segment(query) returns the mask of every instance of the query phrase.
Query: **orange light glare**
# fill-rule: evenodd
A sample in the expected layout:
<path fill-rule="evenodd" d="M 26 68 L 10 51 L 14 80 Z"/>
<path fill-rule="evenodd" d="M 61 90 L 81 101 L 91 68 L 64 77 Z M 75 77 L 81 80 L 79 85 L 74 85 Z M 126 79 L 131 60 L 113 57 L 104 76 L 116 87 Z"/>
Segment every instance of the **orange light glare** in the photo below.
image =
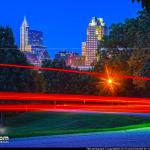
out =
<path fill-rule="evenodd" d="M 114 83 L 113 82 L 112 79 L 109 79 L 108 82 L 110 84 Z"/>

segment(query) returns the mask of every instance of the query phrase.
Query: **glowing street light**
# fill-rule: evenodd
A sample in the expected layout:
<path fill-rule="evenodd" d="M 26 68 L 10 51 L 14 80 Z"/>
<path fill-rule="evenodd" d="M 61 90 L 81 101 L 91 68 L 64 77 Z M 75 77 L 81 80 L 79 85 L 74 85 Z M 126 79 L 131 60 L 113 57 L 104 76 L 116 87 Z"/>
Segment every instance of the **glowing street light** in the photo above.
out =
<path fill-rule="evenodd" d="M 108 83 L 111 84 L 113 83 L 112 79 L 108 79 Z"/>
<path fill-rule="evenodd" d="M 108 91 L 112 93 L 113 94 L 114 93 L 116 89 L 120 84 L 117 80 L 117 77 L 111 74 L 113 73 L 109 70 L 108 69 L 106 65 L 106 76 L 107 74 L 106 78 L 103 78 L 99 79 L 103 81 L 99 82 L 104 85 L 103 89 L 106 91 Z"/>

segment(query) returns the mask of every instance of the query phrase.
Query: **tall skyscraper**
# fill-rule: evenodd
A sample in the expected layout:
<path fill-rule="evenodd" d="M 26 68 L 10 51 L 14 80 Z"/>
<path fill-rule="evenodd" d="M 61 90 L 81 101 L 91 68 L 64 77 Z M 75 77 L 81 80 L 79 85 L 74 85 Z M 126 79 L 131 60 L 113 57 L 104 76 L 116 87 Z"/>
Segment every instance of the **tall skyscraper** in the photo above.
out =
<path fill-rule="evenodd" d="M 20 34 L 20 49 L 26 56 L 28 60 L 31 64 L 40 66 L 41 65 L 43 60 L 48 59 L 50 59 L 49 55 L 47 51 L 47 46 L 46 48 L 43 44 L 43 33 L 40 31 L 35 30 L 31 30 L 27 22 L 26 18 L 25 17 L 21 27 Z"/>
<path fill-rule="evenodd" d="M 30 45 L 29 44 L 29 26 L 25 17 L 24 18 L 22 25 L 20 29 L 20 50 L 24 52 L 31 52 L 31 50 L 32 50 Z"/>
<path fill-rule="evenodd" d="M 90 23 L 89 24 L 87 31 L 87 35 L 86 48 L 86 56 L 85 65 L 87 66 L 91 66 L 91 65 L 96 63 L 97 59 L 96 55 L 99 44 L 106 32 L 106 27 L 104 22 L 102 18 L 93 17 Z"/>
<path fill-rule="evenodd" d="M 82 42 L 82 57 L 85 57 L 86 55 L 86 42 Z"/>

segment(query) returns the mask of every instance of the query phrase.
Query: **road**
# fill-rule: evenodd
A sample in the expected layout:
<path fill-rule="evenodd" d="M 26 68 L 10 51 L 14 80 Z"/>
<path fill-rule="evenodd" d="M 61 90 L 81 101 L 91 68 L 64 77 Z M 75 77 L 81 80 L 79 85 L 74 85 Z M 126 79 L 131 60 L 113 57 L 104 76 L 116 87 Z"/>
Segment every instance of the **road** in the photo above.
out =
<path fill-rule="evenodd" d="M 4 148 L 3 147 L 7 148 L 11 147 L 16 148 L 22 147 L 23 148 L 53 148 L 58 148 L 62 147 L 64 148 L 68 147 L 68 148 L 72 147 L 73 148 L 102 147 L 150 147 L 150 128 L 146 128 L 148 129 L 131 130 L 127 131 L 109 132 L 93 133 L 82 134 L 64 135 L 52 136 L 36 137 L 28 138 L 12 139 L 6 144 L 0 144 L 0 148 Z"/>

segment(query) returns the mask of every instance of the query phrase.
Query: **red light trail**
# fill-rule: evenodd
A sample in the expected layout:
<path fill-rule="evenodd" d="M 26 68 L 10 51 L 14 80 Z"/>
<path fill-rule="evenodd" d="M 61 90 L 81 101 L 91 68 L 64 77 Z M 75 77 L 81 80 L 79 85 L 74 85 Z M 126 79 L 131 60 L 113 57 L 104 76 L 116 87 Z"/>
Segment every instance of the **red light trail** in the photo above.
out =
<path fill-rule="evenodd" d="M 119 97 L 101 96 L 94 96 L 80 95 L 76 95 L 58 94 L 50 94 L 26 93 L 7 92 L 6 92 L 0 92 L 0 100 L 18 101 L 47 101 L 68 102 L 81 102 L 102 103 L 115 103 L 115 102 L 119 103 L 123 103 L 130 104 L 128 103 L 139 104 L 150 104 L 150 98 L 135 98 L 123 97 Z"/>
<path fill-rule="evenodd" d="M 101 77 L 106 77 L 107 75 L 108 74 L 104 74 L 96 72 L 86 72 L 74 70 L 59 69 L 53 68 L 46 68 L 35 66 L 26 66 L 22 65 L 8 64 L 0 64 L 0 67 L 6 67 L 13 68 L 28 69 L 38 70 L 45 71 L 54 71 L 68 73 L 84 74 L 89 75 L 93 75 Z M 124 76 L 120 75 L 116 75 L 114 74 L 110 76 L 115 76 L 122 79 L 133 79 L 137 80 L 150 81 L 150 78 L 135 76 L 128 76 L 122 75 Z"/>
<path fill-rule="evenodd" d="M 98 112 L 114 112 L 121 113 L 125 112 L 125 113 L 129 112 L 136 113 L 150 113 L 150 99 L 148 98 L 138 98 L 118 97 L 113 97 L 93 96 L 76 95 L 52 94 L 41 94 L 25 93 L 21 93 L 4 92 L 0 93 L 0 99 L 6 101 L 4 100 L 15 101 L 20 101 L 24 100 L 31 101 L 41 101 L 62 102 L 64 103 L 62 104 L 50 104 L 52 105 L 46 104 L 1 104 L 0 107 L 0 111 L 55 111 L 68 110 L 73 111 L 71 110 L 82 111 L 88 111 L 93 112 L 91 111 Z M 81 102 L 83 103 L 82 104 L 72 103 L 70 102 Z M 99 104 L 94 104 L 95 102 L 99 102 Z M 106 102 L 110 104 L 103 104 L 101 103 L 106 103 Z M 69 102 L 72 104 L 67 104 L 67 102 Z M 84 103 L 82 102 L 87 102 L 88 102 L 88 104 Z M 118 104 L 114 104 L 112 103 L 117 103 Z"/>
<path fill-rule="evenodd" d="M 42 112 L 47 111 L 51 112 L 56 111 L 58 112 L 63 111 L 81 111 L 98 112 L 103 112 L 120 113 L 150 113 L 150 111 L 149 106 L 145 105 L 141 105 L 133 106 L 132 105 L 126 106 L 121 105 L 117 106 L 112 106 L 100 105 L 102 106 L 97 105 L 93 105 L 85 104 L 87 105 L 79 104 L 66 104 L 68 105 L 61 104 L 57 105 L 39 104 L 7 104 L 3 104 L 1 105 L 0 106 L 0 110 L 4 112 L 7 111 L 17 111 L 34 112 Z"/>

